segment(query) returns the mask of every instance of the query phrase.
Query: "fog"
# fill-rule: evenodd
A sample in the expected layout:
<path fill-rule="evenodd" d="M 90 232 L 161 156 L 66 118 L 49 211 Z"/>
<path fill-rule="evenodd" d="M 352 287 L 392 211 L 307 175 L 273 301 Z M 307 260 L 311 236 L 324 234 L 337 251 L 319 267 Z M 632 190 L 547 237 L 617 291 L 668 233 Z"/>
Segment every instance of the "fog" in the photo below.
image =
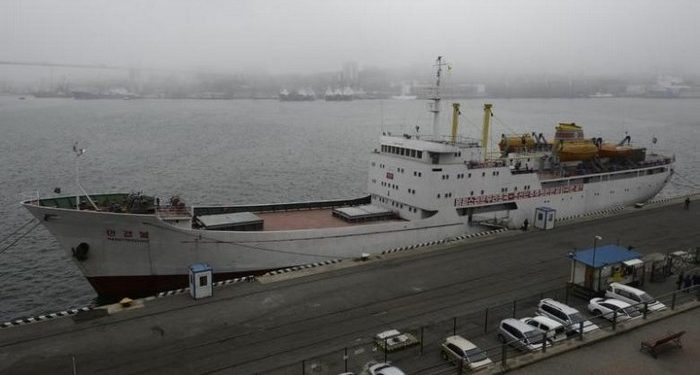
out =
<path fill-rule="evenodd" d="M 0 61 L 14 61 L 89 64 L 166 69 L 202 69 L 215 72 L 292 73 L 307 73 L 336 70 L 346 61 L 356 61 L 362 66 L 409 68 L 431 64 L 437 55 L 445 55 L 457 72 L 472 75 L 560 74 L 566 75 L 679 74 L 697 74 L 700 67 L 700 52 L 696 47 L 699 30 L 700 4 L 696 1 L 651 1 L 629 0 L 603 1 L 528 0 L 448 1 L 306 0 L 284 1 L 271 0 L 243 1 L 95 1 L 40 1 L 2 0 L 0 7 Z"/>

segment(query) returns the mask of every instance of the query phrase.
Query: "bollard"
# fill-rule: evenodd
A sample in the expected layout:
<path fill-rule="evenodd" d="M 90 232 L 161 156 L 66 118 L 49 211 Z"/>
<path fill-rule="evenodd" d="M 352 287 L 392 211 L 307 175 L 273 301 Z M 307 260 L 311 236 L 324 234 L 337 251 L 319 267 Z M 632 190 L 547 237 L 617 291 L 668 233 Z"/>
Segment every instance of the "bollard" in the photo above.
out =
<path fill-rule="evenodd" d="M 484 334 L 488 333 L 488 313 L 489 311 L 488 306 L 485 311 L 484 326 Z"/>
<path fill-rule="evenodd" d="M 423 355 L 424 343 L 424 327 L 421 326 L 420 333 L 420 353 L 421 357 Z"/>
<path fill-rule="evenodd" d="M 506 368 L 507 366 L 507 348 L 506 343 L 502 343 L 501 348 L 502 348 L 501 353 L 502 357 L 501 360 L 501 364 L 503 368 Z"/>
<path fill-rule="evenodd" d="M 613 313 L 612 328 L 614 332 L 616 330 L 617 318 L 617 310 L 614 310 Z"/>
<path fill-rule="evenodd" d="M 648 302 L 645 302 L 644 305 L 643 315 L 643 319 L 647 319 L 648 309 Z"/>
<path fill-rule="evenodd" d="M 547 332 L 543 332 L 542 337 L 542 353 L 546 353 L 547 339 Z"/>
<path fill-rule="evenodd" d="M 457 323 L 457 317 L 454 317 L 453 320 L 453 335 L 456 335 Z"/>
<path fill-rule="evenodd" d="M 582 321 L 583 322 L 579 322 L 579 340 L 582 341 L 583 339 L 583 328 L 584 322 Z"/>
<path fill-rule="evenodd" d="M 348 364 L 348 360 L 347 347 L 345 347 L 344 350 L 344 357 L 343 355 L 344 363 L 344 372 L 348 372 L 347 366 Z"/>
<path fill-rule="evenodd" d="M 387 337 L 385 337 L 384 340 L 384 363 L 388 362 L 387 361 L 387 355 L 388 351 L 387 344 Z"/>
<path fill-rule="evenodd" d="M 673 292 L 672 297 L 671 310 L 674 310 L 675 309 L 676 299 L 676 292 Z"/>

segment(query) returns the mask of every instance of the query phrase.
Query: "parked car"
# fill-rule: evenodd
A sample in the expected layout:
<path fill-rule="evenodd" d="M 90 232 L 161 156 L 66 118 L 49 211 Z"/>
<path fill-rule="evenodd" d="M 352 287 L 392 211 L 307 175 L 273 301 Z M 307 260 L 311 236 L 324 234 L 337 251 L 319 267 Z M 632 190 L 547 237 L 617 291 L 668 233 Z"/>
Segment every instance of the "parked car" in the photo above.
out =
<path fill-rule="evenodd" d="M 599 328 L 597 325 L 585 319 L 583 315 L 576 309 L 560 302 L 549 298 L 545 298 L 540 301 L 538 305 L 537 315 L 546 316 L 562 324 L 565 328 L 568 334 L 575 334 L 579 333 L 581 323 L 583 323 L 583 333 L 587 333 Z"/>
<path fill-rule="evenodd" d="M 624 284 L 616 283 L 610 283 L 607 288 L 605 295 L 606 297 L 620 300 L 628 303 L 637 306 L 639 310 L 643 310 L 644 303 L 647 304 L 649 311 L 660 311 L 666 309 L 666 306 L 642 290 Z"/>
<path fill-rule="evenodd" d="M 492 361 L 488 358 L 486 353 L 470 341 L 459 335 L 447 337 L 441 345 L 441 355 L 443 359 L 453 361 L 459 365 L 464 362 L 471 370 L 480 368 L 492 363 Z"/>
<path fill-rule="evenodd" d="M 503 343 L 507 343 L 517 349 L 524 350 L 534 351 L 542 348 L 542 341 L 545 334 L 544 332 L 530 325 L 524 323 L 517 319 L 511 318 L 503 319 L 499 326 L 497 338 Z"/>
<path fill-rule="evenodd" d="M 519 319 L 524 323 L 530 325 L 543 331 L 547 333 L 547 337 L 549 341 L 553 343 L 566 339 L 567 336 L 565 327 L 560 323 L 548 317 L 544 316 L 536 316 L 532 317 L 528 317 Z"/>
<path fill-rule="evenodd" d="M 378 363 L 370 366 L 368 369 L 369 375 L 405 375 L 405 373 L 397 367 L 394 366 L 389 363 Z"/>
<path fill-rule="evenodd" d="M 615 317 L 618 322 L 637 318 L 642 316 L 641 312 L 633 306 L 623 301 L 611 298 L 592 298 L 588 306 L 588 310 L 594 314 L 602 317 L 608 320 L 612 321 Z M 615 311 L 617 311 L 617 315 L 615 315 Z"/>

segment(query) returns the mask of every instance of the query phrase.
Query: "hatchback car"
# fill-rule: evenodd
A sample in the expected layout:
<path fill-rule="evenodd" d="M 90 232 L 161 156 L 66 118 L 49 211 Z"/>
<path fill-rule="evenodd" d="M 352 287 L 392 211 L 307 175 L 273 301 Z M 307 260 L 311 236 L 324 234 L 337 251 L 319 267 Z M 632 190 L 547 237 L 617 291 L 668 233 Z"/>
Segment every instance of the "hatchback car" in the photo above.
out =
<path fill-rule="evenodd" d="M 626 302 L 611 298 L 592 298 L 587 309 L 595 315 L 600 316 L 611 321 L 616 318 L 618 322 L 624 321 L 641 317 L 642 315 L 638 309 Z"/>
<path fill-rule="evenodd" d="M 599 328 L 597 325 L 585 319 L 585 317 L 576 309 L 567 305 L 550 298 L 545 298 L 540 301 L 538 305 L 537 315 L 546 316 L 562 324 L 566 329 L 568 334 L 574 334 L 579 333 L 581 323 L 583 323 L 583 333 L 587 333 L 591 331 Z"/>
<path fill-rule="evenodd" d="M 542 348 L 542 341 L 545 333 L 539 329 L 513 318 L 509 318 L 501 321 L 498 331 L 497 337 L 502 343 L 506 343 L 518 349 L 523 350 L 535 351 Z"/>
<path fill-rule="evenodd" d="M 459 335 L 447 337 L 441 345 L 441 355 L 443 359 L 465 364 L 472 370 L 477 369 L 492 363 L 492 361 L 488 358 L 486 353 L 470 341 Z"/>
<path fill-rule="evenodd" d="M 606 290 L 605 297 L 617 299 L 630 304 L 639 306 L 639 310 L 643 310 L 643 305 L 646 304 L 649 311 L 660 311 L 666 309 L 666 306 L 642 290 L 626 285 L 618 283 L 610 283 Z"/>
<path fill-rule="evenodd" d="M 547 333 L 547 337 L 549 341 L 553 343 L 566 339 L 567 336 L 565 327 L 560 323 L 548 317 L 544 316 L 537 316 L 533 317 L 528 317 L 519 319 L 524 323 L 530 325 L 543 331 Z"/>
<path fill-rule="evenodd" d="M 397 367 L 394 366 L 388 363 L 378 363 L 368 367 L 368 371 L 370 375 L 405 375 L 405 373 Z"/>

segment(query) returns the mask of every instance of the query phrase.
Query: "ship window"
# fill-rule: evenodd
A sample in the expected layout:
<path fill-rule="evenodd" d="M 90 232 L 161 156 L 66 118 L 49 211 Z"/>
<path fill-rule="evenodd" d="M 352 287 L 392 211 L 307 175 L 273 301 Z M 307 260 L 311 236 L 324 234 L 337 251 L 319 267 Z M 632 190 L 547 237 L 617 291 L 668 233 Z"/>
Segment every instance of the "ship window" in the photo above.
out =
<path fill-rule="evenodd" d="M 418 158 L 422 158 L 422 151 L 417 151 L 417 156 Z"/>
<path fill-rule="evenodd" d="M 413 157 L 416 157 L 416 150 L 411 150 L 411 155 L 409 156 Z"/>
<path fill-rule="evenodd" d="M 422 176 L 422 172 L 418 172 L 418 177 L 421 177 Z"/>
<path fill-rule="evenodd" d="M 471 178 L 471 173 L 468 173 L 468 178 Z"/>
<path fill-rule="evenodd" d="M 482 172 L 482 177 L 485 177 L 485 172 Z"/>
<path fill-rule="evenodd" d="M 470 191 L 470 196 L 473 196 L 474 195 L 474 191 Z"/>
<path fill-rule="evenodd" d="M 481 190 L 481 195 L 485 194 L 484 193 L 484 190 Z"/>
<path fill-rule="evenodd" d="M 437 198 L 440 198 L 441 196 L 442 195 L 438 193 L 437 196 Z"/>
<path fill-rule="evenodd" d="M 517 191 L 518 190 L 517 185 L 515 188 L 514 186 L 514 191 Z"/>

